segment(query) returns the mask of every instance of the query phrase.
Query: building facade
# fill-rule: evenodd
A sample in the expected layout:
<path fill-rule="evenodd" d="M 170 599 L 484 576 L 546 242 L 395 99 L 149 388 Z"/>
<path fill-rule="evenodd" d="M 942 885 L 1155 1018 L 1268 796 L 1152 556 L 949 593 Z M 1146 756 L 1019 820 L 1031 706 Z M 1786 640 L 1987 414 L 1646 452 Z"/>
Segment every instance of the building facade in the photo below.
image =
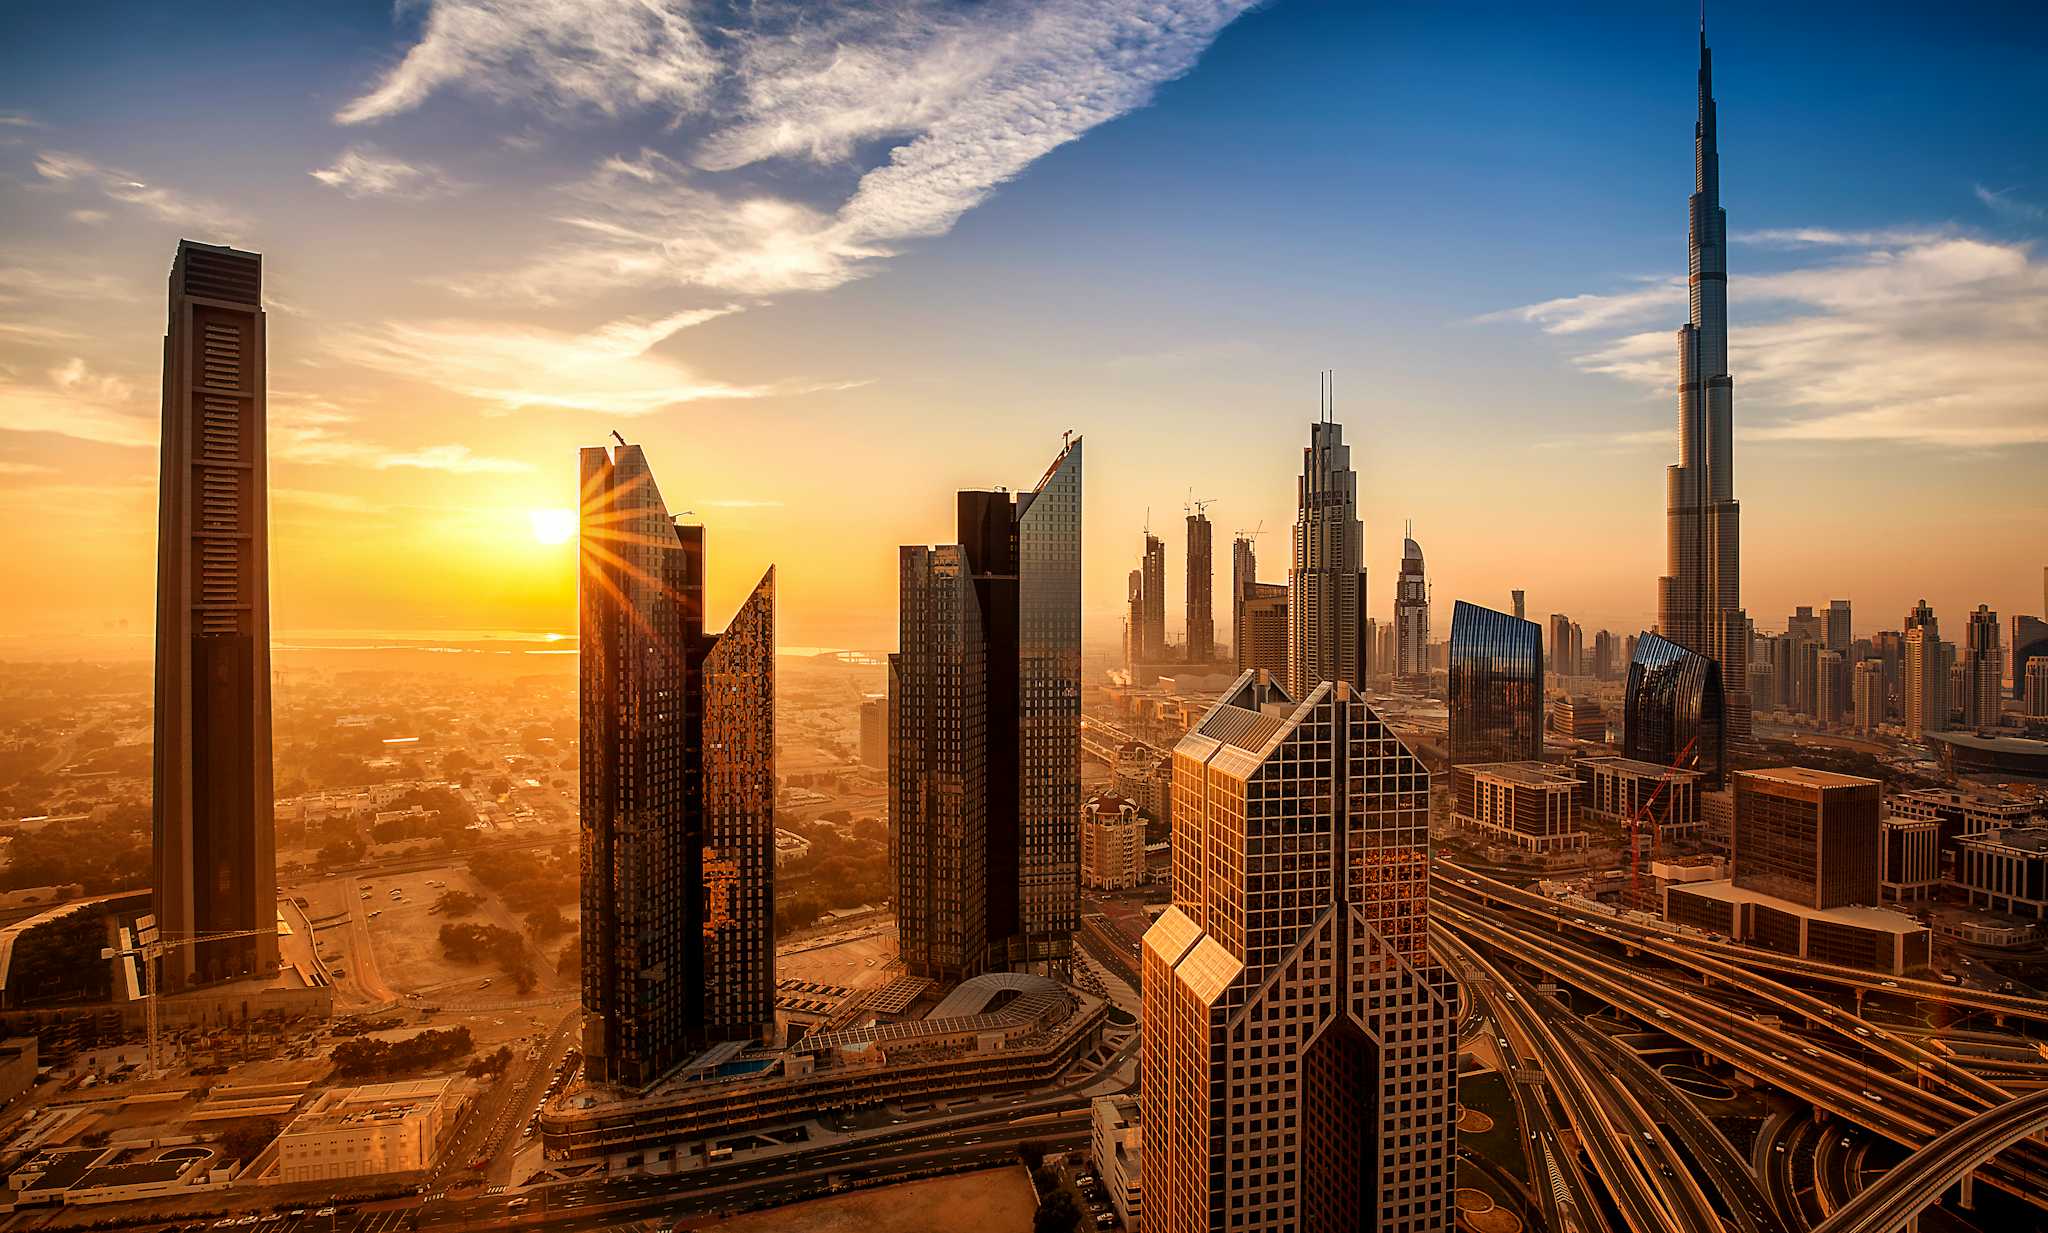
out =
<path fill-rule="evenodd" d="M 1242 670 L 1266 670 L 1283 679 L 1286 673 L 1289 629 L 1288 610 L 1288 589 L 1284 584 L 1251 582 L 1240 610 L 1240 646 L 1237 666 Z"/>
<path fill-rule="evenodd" d="M 1542 756 L 1544 675 L 1541 629 L 1533 622 L 1459 600 L 1453 608 L 1448 676 L 1450 763 L 1538 760 Z"/>
<path fill-rule="evenodd" d="M 1719 664 L 1655 633 L 1640 635 L 1625 691 L 1623 755 L 1632 759 L 1698 771 L 1705 775 L 1704 791 L 1717 791 L 1725 781 L 1724 701 Z"/>
<path fill-rule="evenodd" d="M 1216 659 L 1213 604 L 1212 524 L 1198 507 L 1186 517 L 1186 660 L 1191 664 L 1208 664 Z"/>
<path fill-rule="evenodd" d="M 1143 885 L 1147 880 L 1146 852 L 1147 828 L 1135 800 L 1110 794 L 1099 794 L 1084 804 L 1080 826 L 1082 885 L 1088 889 L 1121 890 Z"/>
<path fill-rule="evenodd" d="M 1429 772 L 1347 682 L 1319 682 L 1300 703 L 1262 674 L 1245 674 L 1175 749 L 1174 902 L 1143 939 L 1142 1089 L 1144 1226 L 1153 1233 L 1351 1229 L 1448 1231 L 1454 1224 L 1455 1103 L 1454 983 L 1426 946 Z"/>
<path fill-rule="evenodd" d="M 583 449 L 579 608 L 579 696 L 583 1050 L 585 1074 L 595 1082 L 645 1087 L 712 1042 L 769 1038 L 774 1031 L 774 571 L 770 567 L 721 634 L 706 634 L 703 597 L 705 529 L 672 520 L 640 446 Z"/>
<path fill-rule="evenodd" d="M 1879 899 L 1881 786 L 1877 781 L 1806 768 L 1784 767 L 1735 774 L 1735 810 L 1732 848 L 1734 885 L 1816 909 L 1875 904 Z"/>
<path fill-rule="evenodd" d="M 1165 594 L 1166 574 L 1163 541 L 1147 532 L 1145 536 L 1141 570 L 1141 650 L 1143 661 L 1158 664 L 1166 658 Z"/>
<path fill-rule="evenodd" d="M 1600 743 L 1606 741 L 1607 721 L 1604 709 L 1598 701 L 1589 697 L 1567 695 L 1554 701 L 1550 709 L 1550 731 L 1567 740 Z"/>
<path fill-rule="evenodd" d="M 1142 1130 L 1137 1099 L 1127 1095 L 1116 1094 L 1095 1097 L 1091 1103 L 1091 1147 L 1099 1180 L 1125 1230 L 1138 1230 L 1142 1224 L 1142 1190 L 1141 1186 Z"/>
<path fill-rule="evenodd" d="M 1366 635 L 1366 572 L 1363 555 L 1363 528 L 1357 512 L 1357 480 L 1339 424 L 1325 418 L 1311 425 L 1311 441 L 1304 451 L 1289 577 L 1288 684 L 1295 696 L 1306 696 L 1318 682 L 1341 681 L 1362 689 L 1366 682 L 1370 657 Z"/>
<path fill-rule="evenodd" d="M 2030 663 L 2039 660 L 2048 660 L 2048 622 L 2032 615 L 2016 615 L 2010 617 L 2009 660 L 2014 700 L 2024 701 L 2027 697 L 2026 684 Z"/>
<path fill-rule="evenodd" d="M 1232 548 L 1231 631 L 1232 649 L 1235 666 L 1241 671 L 1245 669 L 1244 603 L 1257 583 L 1256 540 L 1250 535 L 1240 533 L 1233 537 Z"/>
<path fill-rule="evenodd" d="M 1852 677 L 1853 726 L 1861 732 L 1873 732 L 1886 721 L 1887 688 L 1883 661 L 1873 658 L 1859 661 L 1854 666 Z"/>
<path fill-rule="evenodd" d="M 1941 880 L 1940 825 L 1932 820 L 1886 815 L 1881 820 L 1880 840 L 1882 852 L 1880 898 L 1883 903 L 1897 904 L 1926 902 L 1934 897 Z"/>
<path fill-rule="evenodd" d="M 1587 814 L 1619 823 L 1639 815 L 1655 827 L 1658 845 L 1699 840 L 1703 829 L 1701 793 L 1702 774 L 1621 757 L 1580 757 L 1573 762 L 1572 772 L 1587 784 L 1582 803 Z"/>
<path fill-rule="evenodd" d="M 1428 663 L 1430 628 L 1429 594 L 1422 551 L 1411 535 L 1404 539 L 1403 557 L 1397 582 L 1395 610 L 1395 651 L 1394 676 L 1397 681 L 1426 685 L 1429 675 Z"/>
<path fill-rule="evenodd" d="M 1453 816 L 1459 822 L 1488 832 L 1499 841 L 1539 855 L 1582 850 L 1588 846 L 1588 835 L 1579 824 L 1578 799 L 1583 782 L 1561 768 L 1540 761 L 1484 764 L 1462 764 L 1453 768 Z"/>
<path fill-rule="evenodd" d="M 1907 738 L 1917 741 L 1948 728 L 1950 707 L 1949 691 L 1950 678 L 1939 635 L 1938 619 L 1923 598 L 1909 613 L 1905 621 L 1904 707 Z"/>
<path fill-rule="evenodd" d="M 242 936 L 171 947 L 161 960 L 160 980 L 166 992 L 238 976 L 268 977 L 278 970 L 268 571 L 266 334 L 260 255 L 181 240 L 171 269 L 163 370 L 156 612 L 153 772 L 153 913 L 166 940 L 232 933 Z"/>
<path fill-rule="evenodd" d="M 2048 655 L 2033 658 L 2027 663 L 2024 695 L 2025 713 L 2029 718 L 2048 718 Z"/>
<path fill-rule="evenodd" d="M 1961 664 L 1965 687 L 1962 704 L 1964 726 L 1970 728 L 1992 728 L 2000 723 L 2004 696 L 2002 677 L 2005 665 L 2000 643 L 2000 630 L 1997 614 L 1983 604 L 1969 615 Z"/>
<path fill-rule="evenodd" d="M 1747 690 L 1748 625 L 1740 597 L 1739 504 L 1734 496 L 1732 392 L 1727 339 L 1727 223 L 1720 196 L 1716 105 L 1711 85 L 1711 56 L 1701 32 L 1695 135 L 1695 188 L 1689 202 L 1688 252 L 1690 321 L 1678 330 L 1679 462 L 1667 470 L 1667 574 L 1659 580 L 1657 632 L 1664 638 L 1715 661 L 1726 692 L 1726 736 L 1739 742 L 1749 738 L 1751 708 Z"/>
<path fill-rule="evenodd" d="M 1962 839 L 1956 877 L 1971 906 L 2048 921 L 2048 825 L 1981 832 Z"/>
<path fill-rule="evenodd" d="M 283 1183 L 314 1183 L 374 1175 L 422 1171 L 431 1167 L 456 1119 L 458 1103 L 450 1091 L 452 1081 L 444 1078 L 379 1084 L 326 1092 L 287 1125 L 277 1138 L 277 1180 Z"/>

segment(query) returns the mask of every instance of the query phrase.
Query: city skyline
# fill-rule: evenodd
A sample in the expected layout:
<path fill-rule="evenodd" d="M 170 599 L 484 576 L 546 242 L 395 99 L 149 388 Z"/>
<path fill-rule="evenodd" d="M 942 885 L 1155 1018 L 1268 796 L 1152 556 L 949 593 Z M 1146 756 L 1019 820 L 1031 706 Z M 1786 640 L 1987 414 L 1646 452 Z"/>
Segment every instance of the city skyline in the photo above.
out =
<path fill-rule="evenodd" d="M 449 288 L 517 270 L 449 267 L 441 237 L 484 203 L 514 246 L 553 253 L 596 208 L 574 190 L 600 176 L 673 194 L 683 161 L 717 193 L 735 172 L 788 210 L 799 256 L 817 256 L 803 225 L 905 132 L 918 150 L 958 139 L 947 103 L 897 122 L 863 112 L 873 80 L 802 118 L 818 149 L 750 147 L 744 120 L 665 96 L 577 98 L 541 60 L 436 58 L 435 35 L 412 18 L 341 17 L 321 47 L 276 16 L 241 31 L 305 73 L 312 96 L 277 112 L 238 155 L 180 149 L 123 84 L 86 109 L 53 86 L 116 67 L 143 85 L 165 72 L 125 41 L 91 71 L 61 49 L 73 34 L 62 14 L 15 14 L 22 47 L 53 49 L 1 103 L 0 190 L 20 237 L 0 263 L 0 509 L 24 530 L 7 547 L 10 568 L 47 599 L 0 629 L 10 645 L 111 632 L 144 647 L 152 571 L 134 537 L 94 536 L 82 555 L 60 551 L 52 510 L 105 527 L 152 516 L 151 358 L 134 342 L 170 239 L 230 240 L 272 255 L 275 506 L 277 630 L 571 629 L 567 545 L 538 542 L 534 516 L 574 506 L 546 459 L 614 424 L 667 451 L 718 427 L 720 445 L 685 456 L 671 485 L 721 520 L 736 558 L 785 561 L 783 634 L 798 645 L 887 646 L 890 548 L 942 513 L 921 487 L 821 519 L 824 503 L 885 438 L 956 486 L 978 471 L 944 418 L 968 399 L 1001 409 L 975 447 L 1017 451 L 1068 427 L 1095 435 L 1099 449 L 1082 603 L 1091 646 L 1115 640 L 1136 527 L 1195 484 L 1224 532 L 1288 524 L 1289 442 L 1308 418 L 1306 371 L 1331 366 L 1359 470 L 1368 569 L 1395 576 L 1405 515 L 1430 527 L 1432 576 L 1446 594 L 1501 606 L 1507 579 L 1533 588 L 1532 605 L 1623 632 L 1652 626 L 1668 416 L 1668 328 L 1684 314 L 1670 201 L 1683 190 L 1690 32 L 1676 13 L 1570 17 L 1540 34 L 1503 7 L 1462 62 L 1434 48 L 1433 22 L 1413 12 L 1358 16 L 1282 4 L 1227 23 L 1228 8 L 1196 12 L 1117 86 L 1106 115 L 1066 116 L 1065 146 L 1002 168 L 927 232 L 890 237 L 778 287 L 690 280 L 484 301 Z M 1720 117 L 1743 219 L 1734 236 L 1732 364 L 1746 382 L 1736 443 L 1748 495 L 1747 609 L 1775 614 L 1820 591 L 1853 598 L 1866 634 L 1925 594 L 1939 611 L 2033 612 L 2032 564 L 2005 559 L 2042 510 L 2022 481 L 2039 470 L 2041 425 L 2009 397 L 2039 295 L 2042 173 L 2024 161 L 2044 107 L 2023 74 L 1960 73 L 1964 54 L 2013 55 L 1944 27 L 1830 33 L 1830 90 L 1771 84 L 1825 22 L 1769 29 L 1732 6 L 1711 16 L 1738 101 Z M 1447 101 L 1401 74 L 1374 74 L 1328 118 L 1361 131 L 1375 176 L 1347 168 L 1286 238 L 1269 226 L 1278 190 L 1215 183 L 1182 161 L 1195 133 L 1228 161 L 1258 148 L 1281 172 L 1320 165 L 1305 137 L 1276 142 L 1264 115 L 1300 90 L 1270 63 L 1308 42 L 1341 49 L 1316 75 L 1413 55 L 1452 88 L 1485 72 L 1494 102 Z M 1323 308 L 1324 324 L 1152 311 L 1143 296 L 1108 306 L 1143 329 L 1069 312 L 1093 337 L 1042 324 L 1056 366 L 988 344 L 1078 285 L 1076 267 L 1037 252 L 1055 241 L 1211 309 L 1259 276 Z M 1494 263 L 1480 282 L 1454 247 L 1487 255 L 1482 194 L 1443 158 L 1544 168 L 1526 188 L 1552 204 L 1554 254 Z M 1257 256 L 1200 270 L 1205 226 L 1174 216 L 1152 235 L 1115 223 L 1127 182 L 1090 187 L 1119 158 L 1152 183 L 1211 190 L 1224 225 L 1251 229 Z M 1547 107 L 1518 150 L 1490 135 L 1535 70 L 1507 54 L 1518 41 L 1621 62 Z M 1924 370 L 1896 399 L 1811 400 L 1841 365 L 1800 341 L 1824 333 Z M 1916 151 L 1908 191 L 1849 150 L 1991 110 L 2017 120 Z M 1346 258 L 1351 279 L 1316 289 L 1335 217 L 1418 238 L 1414 254 Z M 975 30 L 964 23 L 934 31 L 833 31 L 913 74 Z M 1540 467 L 1454 456 L 1457 441 L 1501 422 L 1510 369 L 1515 417 Z M 1019 28 L 990 72 L 1004 82 L 1050 55 L 1102 61 Z M 1516 518 L 1478 519 L 1421 478 L 1457 466 Z M 1893 536 L 1863 515 L 1907 482 L 1928 496 L 1915 535 Z M 1012 282 L 1015 303 L 976 315 L 934 291 L 938 279 Z M 1911 39 L 1917 72 L 1881 109 L 1851 104 Z M 789 455 L 788 484 L 740 481 L 736 464 L 773 443 Z M 784 325 L 812 343 L 797 370 L 777 370 L 763 344 Z M 1416 138 L 1381 128 L 1369 111 L 1439 104 Z M 940 344 L 916 360 L 866 333 L 879 325 Z M 713 600 L 735 603 L 752 580 L 713 565 Z M 708 237 L 704 257 L 759 254 L 733 237 Z M 2000 324 L 1961 346 L 1953 334 L 1989 309 Z M 501 151 L 489 167 L 465 156 L 457 133 Z M 722 395 L 657 406 L 648 399 L 703 386 Z M 102 455 L 89 478 L 70 462 L 82 442 Z M 1588 533 L 1612 538 L 1611 553 L 1569 552 Z M 1241 120 L 1218 125 L 1225 96 L 1250 100 Z M 690 122 L 670 136 L 651 123 L 674 112 Z M 145 21 L 125 37 L 179 38 Z M 1953 382 L 1935 410 L 1925 380 Z M 793 556 L 781 543 L 825 523 Z M 1389 619 L 1391 587 L 1368 610 Z"/>

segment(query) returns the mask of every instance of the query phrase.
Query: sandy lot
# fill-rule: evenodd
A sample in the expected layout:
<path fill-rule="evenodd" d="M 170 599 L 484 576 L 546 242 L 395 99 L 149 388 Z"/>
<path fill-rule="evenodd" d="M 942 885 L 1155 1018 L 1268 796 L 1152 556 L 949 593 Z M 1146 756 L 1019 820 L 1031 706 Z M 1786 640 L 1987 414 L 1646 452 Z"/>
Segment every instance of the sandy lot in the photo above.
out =
<path fill-rule="evenodd" d="M 1035 1208 L 1030 1183 L 1021 1165 L 1011 1167 L 860 1191 L 851 1194 L 750 1214 L 694 1227 L 726 1233 L 948 1233 L 969 1228 L 977 1233 L 1029 1233 Z"/>
<path fill-rule="evenodd" d="M 778 951 L 777 981 L 792 979 L 841 986 L 856 992 L 882 981 L 886 970 L 897 954 L 893 918 L 849 931 L 849 935 L 829 935 L 804 939 Z"/>

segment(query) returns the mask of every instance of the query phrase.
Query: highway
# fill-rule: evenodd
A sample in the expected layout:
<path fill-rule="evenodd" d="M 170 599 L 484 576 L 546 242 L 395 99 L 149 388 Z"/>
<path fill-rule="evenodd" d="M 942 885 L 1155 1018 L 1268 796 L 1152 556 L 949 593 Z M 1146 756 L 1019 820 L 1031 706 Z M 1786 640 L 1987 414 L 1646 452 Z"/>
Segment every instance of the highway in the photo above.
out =
<path fill-rule="evenodd" d="M 1814 1229 L 1814 1233 L 1889 1233 L 1909 1227 L 1918 1214 L 1985 1161 L 2048 1128 L 2048 1091 L 2027 1094 L 1945 1133 L 1846 1202 Z M 2026 1175 L 2037 1194 L 2048 1188 L 2048 1175 L 2037 1171 Z"/>

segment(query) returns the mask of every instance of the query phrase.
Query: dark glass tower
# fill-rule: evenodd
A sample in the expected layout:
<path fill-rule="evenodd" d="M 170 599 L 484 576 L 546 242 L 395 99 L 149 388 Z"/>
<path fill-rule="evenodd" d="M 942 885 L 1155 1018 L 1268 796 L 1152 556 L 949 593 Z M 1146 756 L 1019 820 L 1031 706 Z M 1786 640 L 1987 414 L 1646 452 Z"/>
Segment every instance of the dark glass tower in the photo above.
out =
<path fill-rule="evenodd" d="M 1186 660 L 1191 664 L 1208 664 L 1215 659 L 1213 600 L 1212 524 L 1198 506 L 1186 519 Z"/>
<path fill-rule="evenodd" d="M 1541 628 L 1535 623 L 1463 601 L 1454 604 L 1449 653 L 1449 757 L 1452 764 L 1540 760 L 1542 752 L 1542 720 L 1544 684 Z"/>
<path fill-rule="evenodd" d="M 265 315 L 261 306 L 261 257 L 253 253 L 181 240 L 172 268 L 164 352 L 153 759 L 154 915 L 167 942 L 219 934 L 248 934 L 168 950 L 159 976 L 166 991 L 242 975 L 268 976 L 278 967 L 267 559 Z"/>
<path fill-rule="evenodd" d="M 704 530 L 672 521 L 639 446 L 582 450 L 579 707 L 581 754 L 582 959 L 585 1071 L 593 1080 L 635 1087 L 650 1084 L 711 1042 L 765 1038 L 773 1034 L 774 570 L 764 575 L 722 636 L 704 632 Z"/>
<path fill-rule="evenodd" d="M 1703 787 L 1710 791 L 1722 788 L 1725 777 L 1724 697 L 1719 663 L 1647 631 L 1638 638 L 1625 693 L 1624 756 L 1641 761 L 1699 771 L 1705 776 Z"/>
<path fill-rule="evenodd" d="M 1339 424 L 1328 418 L 1330 410 L 1326 391 L 1323 418 L 1311 425 L 1311 442 L 1304 450 L 1289 576 L 1288 689 L 1295 696 L 1305 696 L 1321 681 L 1343 681 L 1362 689 L 1367 679 L 1370 655 L 1365 617 L 1367 578 L 1363 555 L 1363 528 L 1357 512 L 1357 480 Z"/>

